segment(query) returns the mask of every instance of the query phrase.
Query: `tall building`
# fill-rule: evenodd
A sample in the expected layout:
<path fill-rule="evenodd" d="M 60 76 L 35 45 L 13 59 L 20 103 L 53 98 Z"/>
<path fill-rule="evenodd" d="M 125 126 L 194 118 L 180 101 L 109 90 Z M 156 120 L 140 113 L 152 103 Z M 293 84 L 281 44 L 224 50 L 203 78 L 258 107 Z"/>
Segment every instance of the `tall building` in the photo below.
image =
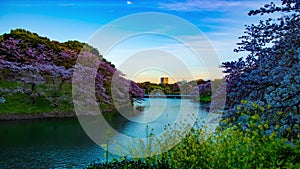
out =
<path fill-rule="evenodd" d="M 161 84 L 168 84 L 168 77 L 161 77 L 160 82 L 161 80 Z"/>

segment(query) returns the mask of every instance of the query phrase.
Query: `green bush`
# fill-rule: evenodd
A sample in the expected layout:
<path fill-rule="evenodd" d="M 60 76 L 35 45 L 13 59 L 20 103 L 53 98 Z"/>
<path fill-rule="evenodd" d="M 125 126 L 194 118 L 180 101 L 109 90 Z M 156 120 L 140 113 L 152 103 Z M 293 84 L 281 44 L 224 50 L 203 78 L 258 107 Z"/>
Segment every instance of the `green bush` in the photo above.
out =
<path fill-rule="evenodd" d="M 255 168 L 296 168 L 300 166 L 299 159 L 300 161 L 299 141 L 296 145 L 290 144 L 284 139 L 280 139 L 274 134 L 268 137 L 260 135 L 259 131 L 249 132 L 244 132 L 236 127 L 229 128 L 223 131 L 218 131 L 206 141 L 200 142 L 199 138 L 204 133 L 200 130 L 190 134 L 179 144 L 170 151 L 162 155 L 163 158 L 169 159 L 170 168 Z"/>
<path fill-rule="evenodd" d="M 259 129 L 259 133 L 263 135 L 270 136 L 274 132 L 282 138 L 285 138 L 293 142 L 300 138 L 300 125 L 299 127 L 300 120 L 300 116 L 298 112 L 289 113 L 280 111 L 274 112 L 272 107 L 269 105 L 265 105 L 250 101 L 245 100 L 241 100 L 240 104 L 237 107 L 237 112 L 231 116 L 223 119 L 220 123 L 221 128 L 226 128 L 234 126 L 238 126 L 241 130 L 246 131 L 250 131 L 254 130 Z M 224 114 L 227 115 L 229 114 Z"/>
<path fill-rule="evenodd" d="M 128 159 L 124 158 L 126 159 L 120 160 L 122 161 L 114 160 L 108 163 L 106 163 L 94 164 L 87 167 L 90 169 L 96 168 L 99 169 L 105 169 L 109 168 L 120 169 L 135 169 L 140 168 L 162 169 L 166 169 L 170 168 L 166 160 L 157 161 L 156 163 L 149 163 L 148 161 L 142 160 L 132 160 Z"/>

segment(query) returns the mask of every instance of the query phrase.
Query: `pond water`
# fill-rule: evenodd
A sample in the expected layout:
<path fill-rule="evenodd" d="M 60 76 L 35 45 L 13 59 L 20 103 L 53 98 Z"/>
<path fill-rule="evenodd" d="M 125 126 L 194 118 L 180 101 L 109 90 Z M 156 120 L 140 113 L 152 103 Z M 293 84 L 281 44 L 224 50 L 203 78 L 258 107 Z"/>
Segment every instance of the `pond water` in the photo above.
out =
<path fill-rule="evenodd" d="M 82 168 L 96 161 L 103 161 L 104 153 L 103 149 L 92 141 L 85 133 L 77 119 L 56 119 L 54 120 L 31 120 L 0 122 L 0 132 L 1 136 L 0 143 L 0 168 Z M 160 134 L 164 129 L 165 125 L 174 123 L 178 115 L 180 110 L 185 111 L 192 111 L 204 117 L 207 114 L 204 107 L 199 108 L 199 104 L 186 99 L 146 99 L 141 103 L 135 105 L 140 105 L 145 107 L 144 111 L 139 114 L 125 118 L 119 115 L 106 115 L 106 118 L 113 127 L 123 134 L 135 137 L 145 137 L 147 133 L 146 128 L 154 129 L 154 134 Z"/>

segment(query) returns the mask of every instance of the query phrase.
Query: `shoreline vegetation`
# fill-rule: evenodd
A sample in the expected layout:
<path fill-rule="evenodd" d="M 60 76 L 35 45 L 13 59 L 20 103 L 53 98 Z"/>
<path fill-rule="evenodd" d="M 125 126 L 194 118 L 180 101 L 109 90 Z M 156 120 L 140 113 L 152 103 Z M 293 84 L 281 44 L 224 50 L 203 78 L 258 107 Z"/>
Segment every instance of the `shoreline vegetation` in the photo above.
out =
<path fill-rule="evenodd" d="M 77 118 L 76 113 L 74 112 L 49 112 L 45 113 L 12 113 L 0 114 L 0 122 L 2 121 L 6 121 L 23 120 L 30 120 L 43 119 L 47 119 L 70 118 Z"/>
<path fill-rule="evenodd" d="M 35 113 L 1 113 L 0 116 L 0 122 L 3 121 L 25 120 L 29 120 L 46 119 L 56 119 L 73 118 L 77 118 L 78 116 L 75 111 L 66 112 L 62 112 L 54 111 L 53 112 Z M 143 106 L 137 106 L 132 110 L 131 108 L 131 112 L 129 109 L 127 112 L 130 112 L 132 116 L 138 115 L 139 113 L 143 112 L 144 108 Z M 104 111 L 100 113 L 105 116 L 109 114 L 114 115 L 121 115 L 116 111 L 118 110 L 113 110 L 109 111 Z M 82 115 L 85 116 L 91 116 L 89 115 Z M 90 115 L 93 116 L 95 115 Z"/>

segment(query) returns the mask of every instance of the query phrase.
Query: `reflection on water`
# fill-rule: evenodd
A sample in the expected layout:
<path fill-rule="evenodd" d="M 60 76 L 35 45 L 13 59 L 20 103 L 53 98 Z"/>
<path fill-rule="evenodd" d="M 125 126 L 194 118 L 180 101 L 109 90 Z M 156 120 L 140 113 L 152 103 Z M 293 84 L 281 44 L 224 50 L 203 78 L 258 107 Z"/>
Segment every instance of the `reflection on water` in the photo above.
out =
<path fill-rule="evenodd" d="M 131 122 L 126 125 L 122 130 L 122 134 L 125 134 L 134 137 L 146 137 L 146 132 L 145 132 L 147 125 L 149 129 L 153 129 L 153 134 L 157 135 L 163 132 L 166 125 L 170 124 L 171 126 L 175 123 L 180 123 L 179 116 L 181 116 L 184 120 L 184 116 L 189 113 L 198 114 L 198 118 L 202 118 L 206 117 L 207 113 L 203 113 L 206 111 L 199 109 L 199 104 L 191 101 L 187 99 L 168 99 L 155 98 L 151 99 L 145 99 L 141 104 L 137 104 L 145 107 L 144 112 L 143 112 L 137 116 L 130 117 Z"/>
<path fill-rule="evenodd" d="M 0 145 L 0 168 L 55 168 L 60 167 L 64 168 L 72 166 L 83 167 L 101 157 L 103 153 L 103 150 L 89 139 L 84 132 L 76 119 L 62 119 L 60 120 L 49 120 L 6 122 L 0 122 L 0 129 L 1 136 Z"/>
<path fill-rule="evenodd" d="M 22 121 L 0 122 L 0 132 L 1 136 L 0 143 L 0 168 L 59 168 L 78 167 L 82 168 L 95 161 L 103 159 L 103 149 L 94 143 L 85 133 L 81 127 L 77 119 L 59 119 L 54 120 L 30 120 Z M 188 100 L 182 99 L 146 99 L 143 103 L 137 105 L 145 106 L 144 112 L 131 117 L 127 117 L 129 120 L 119 115 L 106 114 L 105 117 L 114 128 L 118 131 L 129 136 L 140 137 L 146 137 L 146 126 L 154 130 L 154 135 L 163 132 L 165 125 L 174 123 L 175 122 L 180 110 L 185 111 L 199 111 L 199 105 Z M 200 109 L 200 114 L 205 114 L 203 109 Z"/>

